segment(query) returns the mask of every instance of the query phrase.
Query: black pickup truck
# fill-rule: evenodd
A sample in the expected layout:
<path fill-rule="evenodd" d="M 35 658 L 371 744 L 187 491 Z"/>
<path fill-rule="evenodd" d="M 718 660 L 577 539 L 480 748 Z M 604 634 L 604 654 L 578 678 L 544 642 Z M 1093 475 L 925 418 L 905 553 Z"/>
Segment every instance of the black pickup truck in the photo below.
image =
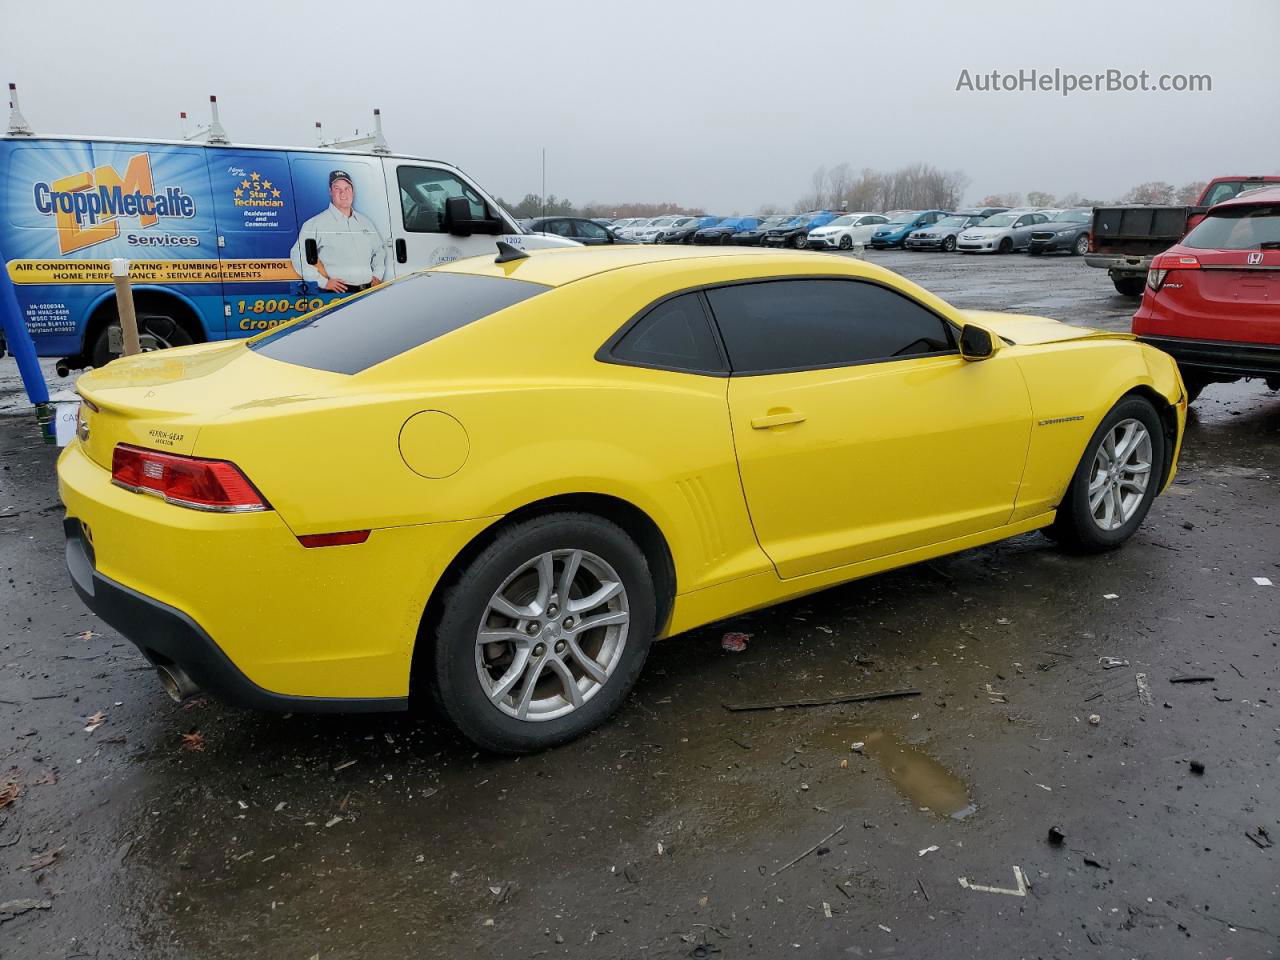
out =
<path fill-rule="evenodd" d="M 1199 222 L 1209 207 L 1249 190 L 1274 185 L 1280 176 L 1224 176 L 1213 179 L 1205 187 L 1194 206 L 1131 205 L 1095 207 L 1090 248 L 1085 260 L 1089 266 L 1106 269 L 1118 293 L 1126 296 L 1141 297 L 1152 258 L 1176 243 Z"/>

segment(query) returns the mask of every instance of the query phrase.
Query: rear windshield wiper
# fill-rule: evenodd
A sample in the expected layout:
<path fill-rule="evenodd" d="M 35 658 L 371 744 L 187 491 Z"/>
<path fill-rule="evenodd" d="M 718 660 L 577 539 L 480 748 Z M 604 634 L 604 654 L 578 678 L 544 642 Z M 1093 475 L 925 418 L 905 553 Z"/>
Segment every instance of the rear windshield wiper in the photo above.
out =
<path fill-rule="evenodd" d="M 1280 249 L 1280 240 L 1276 240 L 1272 241 L 1264 241 L 1259 244 L 1259 249 Z"/>

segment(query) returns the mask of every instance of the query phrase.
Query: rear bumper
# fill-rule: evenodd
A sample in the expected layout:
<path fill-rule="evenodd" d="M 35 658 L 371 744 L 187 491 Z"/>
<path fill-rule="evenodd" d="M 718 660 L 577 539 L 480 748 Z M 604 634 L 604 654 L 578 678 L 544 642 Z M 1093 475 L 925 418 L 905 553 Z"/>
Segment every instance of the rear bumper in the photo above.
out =
<path fill-rule="evenodd" d="M 153 665 L 177 665 L 203 690 L 230 704 L 264 711 L 353 712 L 379 712 L 407 710 L 408 696 L 372 698 L 331 698 L 285 695 L 266 690 L 249 679 L 195 620 L 180 610 L 107 578 L 96 570 L 92 546 L 86 540 L 82 521 L 72 517 L 64 519 L 66 565 L 74 588 L 88 608 L 135 645 Z"/>
<path fill-rule="evenodd" d="M 407 701 L 413 652 L 426 602 L 452 558 L 493 519 L 376 528 L 364 544 L 307 549 L 277 512 L 218 514 L 186 509 L 112 485 L 109 471 L 90 459 L 77 440 L 62 452 L 58 465 L 59 492 L 68 517 L 68 568 L 84 601 L 150 657 L 170 660 L 228 700 L 255 706 L 281 705 L 284 709 L 361 710 L 401 709 Z"/>
<path fill-rule="evenodd" d="M 1206 373 L 1235 376 L 1280 377 L 1280 345 L 1260 344 L 1139 335 L 1138 340 L 1172 355 L 1181 368 L 1198 370 Z"/>
<path fill-rule="evenodd" d="M 1109 273 L 1122 275 L 1143 276 L 1148 272 L 1153 257 L 1147 256 L 1105 255 L 1092 253 L 1085 256 L 1085 263 L 1091 267 L 1107 269 Z"/>

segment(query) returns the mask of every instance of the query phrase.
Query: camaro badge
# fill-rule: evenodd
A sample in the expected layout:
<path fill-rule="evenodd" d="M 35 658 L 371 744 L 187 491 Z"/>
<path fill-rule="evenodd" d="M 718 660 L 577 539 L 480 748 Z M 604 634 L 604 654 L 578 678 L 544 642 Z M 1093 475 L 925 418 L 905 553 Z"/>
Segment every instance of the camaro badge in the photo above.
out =
<path fill-rule="evenodd" d="M 1042 426 L 1059 424 L 1084 420 L 1083 415 L 1071 416 L 1041 420 L 1037 423 Z"/>

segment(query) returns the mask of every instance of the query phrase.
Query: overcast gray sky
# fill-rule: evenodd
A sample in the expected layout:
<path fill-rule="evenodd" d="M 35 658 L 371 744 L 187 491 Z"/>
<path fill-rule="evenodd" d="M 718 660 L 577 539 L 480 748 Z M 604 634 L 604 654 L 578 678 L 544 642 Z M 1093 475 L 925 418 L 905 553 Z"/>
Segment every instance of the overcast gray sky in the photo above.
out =
<path fill-rule="evenodd" d="M 1061 3 L 801 2 L 774 0 L 536 0 L 465 3 L 424 0 L 311 0 L 307 3 L 45 2 L 1 1 L 0 79 L 18 82 L 25 115 L 39 132 L 172 138 L 180 109 L 203 121 L 210 92 L 218 95 L 224 125 L 236 142 L 310 145 L 317 118 L 330 134 L 367 126 L 372 106 L 382 107 L 386 135 L 395 151 L 450 160 L 470 171 L 488 189 L 511 199 L 539 190 L 541 147 L 548 148 L 548 192 L 585 201 L 672 201 L 729 213 L 796 201 L 821 163 L 890 168 L 920 160 L 968 173 L 970 202 L 990 192 L 1042 190 L 1109 198 L 1144 180 L 1184 183 L 1223 174 L 1279 173 L 1280 4 L 1271 0 L 1135 3 L 1070 0 Z M 1211 74 L 1211 93 L 957 93 L 960 72 L 1075 71 Z"/>

